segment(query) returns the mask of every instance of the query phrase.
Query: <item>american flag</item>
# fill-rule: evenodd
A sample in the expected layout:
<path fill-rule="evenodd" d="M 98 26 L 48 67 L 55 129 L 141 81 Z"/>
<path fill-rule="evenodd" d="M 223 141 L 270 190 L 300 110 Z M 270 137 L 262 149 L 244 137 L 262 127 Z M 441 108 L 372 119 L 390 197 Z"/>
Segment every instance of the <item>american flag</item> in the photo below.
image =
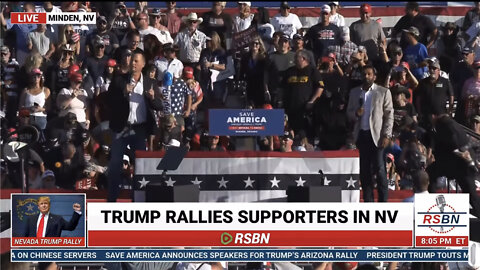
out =
<path fill-rule="evenodd" d="M 288 153 L 266 152 L 188 152 L 176 171 L 168 171 L 165 178 L 162 177 L 162 171 L 156 169 L 165 152 L 137 152 L 135 161 L 134 190 L 136 198 L 144 198 L 144 192 L 147 185 L 155 182 L 161 186 L 168 186 L 195 185 L 200 189 L 200 202 L 215 202 L 219 201 L 236 202 L 248 202 L 282 198 L 286 198 L 286 191 L 289 186 L 303 187 L 316 186 L 340 186 L 342 190 L 342 202 L 359 202 L 359 160 L 357 151 L 338 151 L 326 152 L 296 152 Z"/>

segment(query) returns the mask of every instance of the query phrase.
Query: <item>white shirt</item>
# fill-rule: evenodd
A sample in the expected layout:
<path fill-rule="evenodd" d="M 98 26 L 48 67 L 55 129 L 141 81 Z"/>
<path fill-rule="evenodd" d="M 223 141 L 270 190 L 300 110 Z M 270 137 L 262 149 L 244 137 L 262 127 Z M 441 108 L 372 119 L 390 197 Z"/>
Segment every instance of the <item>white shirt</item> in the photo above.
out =
<path fill-rule="evenodd" d="M 243 31 L 249 28 L 250 27 L 254 17 L 254 14 L 250 14 L 249 16 L 244 19 L 241 18 L 240 15 L 235 15 L 233 19 L 233 32 L 236 33 Z"/>
<path fill-rule="evenodd" d="M 74 98 L 72 100 L 67 108 L 58 108 L 60 109 L 59 116 L 64 116 L 69 112 L 71 112 L 75 114 L 78 122 L 82 123 L 86 121 L 86 111 L 88 96 L 87 92 L 83 89 L 79 89 L 79 94 Z M 72 96 L 73 90 L 69 88 L 62 88 L 58 94 L 57 99 L 58 100 L 60 96 L 64 95 L 70 97 Z"/>
<path fill-rule="evenodd" d="M 364 100 L 363 104 L 364 108 L 364 112 L 362 116 L 360 122 L 361 120 L 360 126 L 361 130 L 370 130 L 370 126 L 369 122 L 372 106 L 372 97 L 373 89 L 374 85 L 372 85 L 369 90 L 370 91 L 364 91 L 362 88 L 362 92 L 361 96 Z"/>
<path fill-rule="evenodd" d="M 37 103 L 39 107 L 44 107 L 46 102 L 46 98 L 45 92 L 43 87 L 42 92 L 41 92 L 35 95 L 31 94 L 28 92 L 26 93 L 25 98 L 25 107 L 33 107 L 35 103 Z M 46 113 L 44 112 L 33 112 L 35 113 L 31 113 L 31 115 L 38 116 L 46 116 Z"/>
<path fill-rule="evenodd" d="M 44 222 L 42 236 L 43 237 L 45 237 L 45 234 L 47 226 L 49 215 L 49 211 L 46 215 L 45 213 Z M 40 222 L 42 217 L 42 213 L 40 213 L 37 220 L 37 224 L 36 228 L 38 232 Z"/>
<path fill-rule="evenodd" d="M 62 13 L 62 11 L 59 7 L 55 6 L 53 6 L 52 10 L 49 12 L 56 13 Z M 45 9 L 42 5 L 41 7 L 38 7 L 36 8 L 36 12 L 40 12 L 42 13 L 47 11 Z"/>
<path fill-rule="evenodd" d="M 176 269 L 177 270 L 211 270 L 211 265 L 207 263 L 193 263 L 185 262 L 181 262 L 177 264 Z"/>
<path fill-rule="evenodd" d="M 46 32 L 41 32 L 33 31 L 28 34 L 29 41 L 32 43 L 32 49 L 37 51 L 41 54 L 39 55 L 45 56 L 49 49 L 50 45 L 50 40 L 48 36 L 47 37 Z"/>
<path fill-rule="evenodd" d="M 183 70 L 184 67 L 182 62 L 176 58 L 174 59 L 169 63 L 167 59 L 164 57 L 160 57 L 162 58 L 155 58 L 154 63 L 157 69 L 157 80 L 159 81 L 163 81 L 164 73 L 169 72 L 173 74 L 174 78 L 181 78 Z"/>
<path fill-rule="evenodd" d="M 182 62 L 187 63 L 194 63 L 199 62 L 200 58 L 201 51 L 206 48 L 206 35 L 202 32 L 197 29 L 192 36 L 187 28 L 182 31 L 178 33 L 175 39 L 175 43 L 179 46 L 180 51 L 179 52 L 179 58 Z"/>
<path fill-rule="evenodd" d="M 55 44 L 59 43 L 58 42 L 58 39 L 59 25 L 47 25 L 47 29 L 45 34 L 51 39 L 49 40 Z M 59 7 L 55 6 L 53 6 L 52 10 L 49 12 L 54 13 L 62 13 L 62 11 Z M 36 8 L 36 12 L 38 12 L 42 13 L 46 12 L 43 6 Z"/>
<path fill-rule="evenodd" d="M 129 124 L 140 124 L 146 122 L 147 116 L 147 108 L 143 94 L 144 93 L 143 80 L 143 75 L 142 73 L 140 79 L 133 90 L 129 95 L 129 107 L 130 109 L 128 119 Z"/>
<path fill-rule="evenodd" d="M 330 16 L 330 20 L 329 18 L 330 23 L 331 23 L 339 27 L 344 27 L 345 25 L 345 20 L 343 16 L 338 13 L 335 14 Z"/>
<path fill-rule="evenodd" d="M 295 33 L 296 34 L 298 30 L 302 28 L 302 24 L 296 14 L 291 13 L 286 17 L 283 16 L 279 13 L 274 16 L 270 21 L 274 28 L 276 32 L 278 31 L 282 31 L 283 33 L 289 35 L 291 39 Z"/>

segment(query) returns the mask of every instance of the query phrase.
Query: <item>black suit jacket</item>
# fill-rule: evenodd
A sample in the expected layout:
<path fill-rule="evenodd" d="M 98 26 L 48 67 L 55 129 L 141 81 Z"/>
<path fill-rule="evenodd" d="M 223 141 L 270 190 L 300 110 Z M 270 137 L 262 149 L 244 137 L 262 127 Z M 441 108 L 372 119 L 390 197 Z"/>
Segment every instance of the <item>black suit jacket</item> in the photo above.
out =
<path fill-rule="evenodd" d="M 45 237 L 60 237 L 63 230 L 73 231 L 77 226 L 81 216 L 78 213 L 74 212 L 72 217 L 68 223 L 62 216 L 61 216 L 50 213 L 48 219 L 45 235 Z M 38 218 L 40 214 L 29 217 L 27 220 L 27 226 L 23 233 L 23 237 L 36 237 L 37 231 L 37 224 Z"/>
<path fill-rule="evenodd" d="M 455 120 L 450 117 L 445 115 L 436 120 L 435 127 L 435 131 L 433 134 L 433 154 L 435 155 L 435 159 L 438 160 L 446 161 L 447 163 L 452 161 L 452 158 L 456 158 L 456 155 L 452 152 L 456 149 L 464 148 L 468 145 L 469 141 L 467 135 L 465 131 Z"/>
<path fill-rule="evenodd" d="M 118 133 L 122 131 L 127 126 L 129 113 L 129 96 L 126 92 L 126 86 L 130 83 L 131 75 L 127 74 L 116 74 L 113 78 L 108 91 L 107 106 L 109 107 L 111 115 L 109 125 L 111 130 Z M 156 124 L 155 121 L 155 110 L 163 110 L 163 103 L 160 95 L 160 91 L 155 82 L 155 81 L 143 75 L 143 80 L 144 96 L 147 107 L 147 134 L 153 134 L 154 128 Z M 146 96 L 146 93 L 152 86 L 155 92 L 154 99 L 152 100 Z"/>

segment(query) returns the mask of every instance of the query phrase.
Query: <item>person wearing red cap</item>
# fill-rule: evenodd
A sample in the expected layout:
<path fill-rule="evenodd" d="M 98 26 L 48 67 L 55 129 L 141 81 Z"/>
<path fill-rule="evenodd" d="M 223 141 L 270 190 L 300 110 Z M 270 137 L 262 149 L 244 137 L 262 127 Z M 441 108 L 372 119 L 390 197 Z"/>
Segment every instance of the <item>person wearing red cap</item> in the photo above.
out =
<path fill-rule="evenodd" d="M 68 76 L 69 78 L 76 73 L 80 72 L 80 66 L 76 64 L 72 64 L 68 69 Z"/>
<path fill-rule="evenodd" d="M 83 80 L 83 75 L 79 73 L 75 73 L 70 76 L 70 88 L 63 88 L 59 93 L 56 100 L 56 103 L 59 110 L 59 116 L 62 117 L 70 112 L 76 115 L 78 121 L 84 128 L 88 128 L 90 121 L 88 120 L 89 116 L 88 109 L 88 96 L 87 92 L 83 89 L 81 87 Z"/>
<path fill-rule="evenodd" d="M 320 71 L 320 73 L 331 74 L 336 73 L 340 76 L 339 79 L 344 76 L 343 75 L 343 71 L 339 65 L 336 59 L 336 55 L 333 53 L 329 53 L 326 57 L 322 57 L 320 65 L 318 67 Z"/>
<path fill-rule="evenodd" d="M 389 152 L 386 156 L 386 170 L 387 174 L 388 186 L 389 190 L 400 190 L 399 182 L 400 180 L 400 175 L 396 172 L 395 159 L 393 154 Z"/>
<path fill-rule="evenodd" d="M 198 106 L 202 103 L 203 99 L 203 92 L 198 81 L 195 81 L 193 68 L 186 66 L 183 71 L 183 79 L 186 83 L 192 94 L 192 103 L 190 112 L 189 116 L 185 118 L 185 139 L 189 142 L 193 137 L 197 130 L 196 126 L 197 110 Z"/>
<path fill-rule="evenodd" d="M 344 145 L 347 138 L 348 131 L 347 127 L 348 125 L 345 113 L 346 104 L 348 93 L 347 80 L 345 80 L 343 71 L 336 59 L 336 55 L 333 53 L 329 53 L 328 56 L 322 57 L 322 63 L 318 66 L 325 86 L 325 90 L 329 95 L 320 100 L 315 111 L 315 117 L 322 127 L 320 130 L 320 143 L 319 147 L 323 150 L 338 150 Z"/>
<path fill-rule="evenodd" d="M 351 41 L 360 46 L 360 45 L 365 46 L 367 50 L 367 54 L 370 60 L 374 61 L 379 58 L 379 52 L 381 45 L 385 46 L 386 42 L 385 35 L 383 31 L 382 26 L 376 21 L 371 19 L 372 11 L 371 5 L 367 4 L 362 4 L 360 7 L 360 20 L 352 23 L 350 27 Z"/>
<path fill-rule="evenodd" d="M 30 112 L 30 124 L 33 124 L 41 130 L 45 130 L 47 123 L 47 116 L 46 112 L 50 105 L 50 91 L 48 87 L 44 87 L 44 83 L 43 72 L 38 68 L 32 70 L 29 79 L 29 84 L 22 94 L 20 98 L 20 105 L 19 103 L 21 109 L 28 109 Z"/>
<path fill-rule="evenodd" d="M 401 62 L 396 65 L 390 67 L 390 71 L 387 77 L 387 84 L 389 88 L 390 88 L 398 84 L 407 88 L 409 92 L 409 94 L 407 97 L 408 102 L 413 104 L 413 90 L 419 85 L 418 81 L 415 77 L 410 70 L 409 64 L 406 62 Z M 395 56 L 395 58 L 399 58 L 399 56 Z"/>
<path fill-rule="evenodd" d="M 101 93 L 108 91 L 109 86 L 113 77 L 114 72 L 117 65 L 116 61 L 113 59 L 108 59 L 107 64 L 103 75 L 98 77 L 96 82 L 95 83 L 95 96 L 97 96 Z"/>

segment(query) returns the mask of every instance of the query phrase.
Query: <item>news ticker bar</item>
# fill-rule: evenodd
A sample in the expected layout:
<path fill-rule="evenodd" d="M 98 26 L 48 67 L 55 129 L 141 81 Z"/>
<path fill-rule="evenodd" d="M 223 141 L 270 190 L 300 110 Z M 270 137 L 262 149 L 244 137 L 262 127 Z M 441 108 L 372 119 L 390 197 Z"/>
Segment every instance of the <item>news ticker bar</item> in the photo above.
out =
<path fill-rule="evenodd" d="M 280 250 L 238 249 L 211 249 L 207 250 L 203 249 L 174 250 L 170 249 L 75 249 L 68 250 L 52 249 L 34 250 L 30 249 L 12 249 L 11 262 L 33 262 L 51 261 L 60 262 L 135 262 L 139 261 L 164 262 L 237 261 L 247 262 L 256 261 L 261 262 L 265 261 L 310 262 L 316 261 L 349 262 L 355 261 L 362 262 L 388 261 L 409 262 L 446 262 L 450 261 L 465 262 L 469 260 L 469 254 L 467 249 L 446 250 L 442 249 L 406 249 L 402 250 L 388 249 L 347 249 L 343 250 L 321 249 L 284 249 Z"/>

